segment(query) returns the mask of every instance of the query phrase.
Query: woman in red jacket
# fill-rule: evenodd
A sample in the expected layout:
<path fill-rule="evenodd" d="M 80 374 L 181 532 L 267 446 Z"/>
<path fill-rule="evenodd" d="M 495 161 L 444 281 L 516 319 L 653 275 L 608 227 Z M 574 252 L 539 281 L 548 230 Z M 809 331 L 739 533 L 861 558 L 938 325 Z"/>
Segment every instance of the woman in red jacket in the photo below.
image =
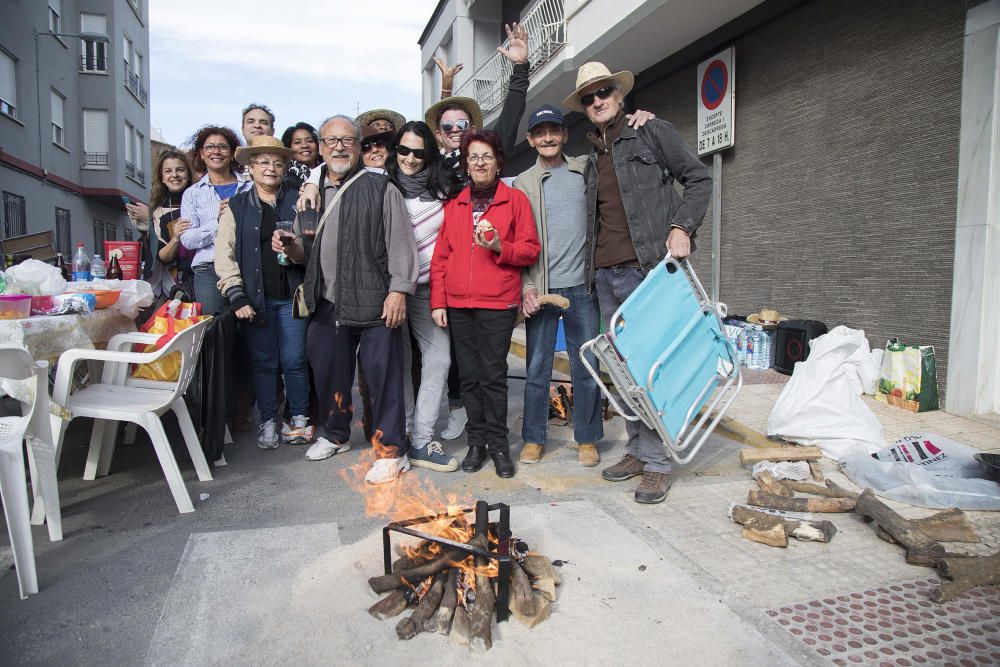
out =
<path fill-rule="evenodd" d="M 475 472 L 482 468 L 488 450 L 499 477 L 513 477 L 515 470 L 509 451 L 507 420 L 507 355 L 521 297 L 521 269 L 536 262 L 540 248 L 529 202 L 524 194 L 505 185 L 498 177 L 505 161 L 500 137 L 490 130 L 474 130 L 466 133 L 462 139 L 460 158 L 470 177 L 470 184 L 445 205 L 444 217 L 431 263 L 430 276 L 432 317 L 440 327 L 451 326 L 462 387 L 462 397 L 468 412 L 468 452 L 462 464 L 463 471 Z"/>

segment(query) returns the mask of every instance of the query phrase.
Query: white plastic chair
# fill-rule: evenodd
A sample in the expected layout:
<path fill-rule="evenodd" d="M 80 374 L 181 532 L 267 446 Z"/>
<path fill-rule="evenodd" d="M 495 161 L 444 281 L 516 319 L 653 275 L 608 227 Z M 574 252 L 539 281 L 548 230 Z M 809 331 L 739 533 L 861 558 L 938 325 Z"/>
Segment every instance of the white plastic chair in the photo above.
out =
<path fill-rule="evenodd" d="M 56 541 L 63 539 L 60 519 L 55 457 L 49 420 L 49 406 L 47 362 L 36 364 L 27 351 L 18 347 L 0 347 L 0 376 L 10 380 L 31 381 L 33 398 L 30 403 L 21 402 L 21 417 L 0 417 L 0 488 L 17 574 L 21 598 L 37 593 L 38 589 L 28 505 L 24 460 L 23 441 L 27 440 L 29 447 L 29 461 L 36 502 L 41 508 L 40 498 L 44 498 L 48 511 L 48 527 L 51 540 Z"/>
<path fill-rule="evenodd" d="M 160 420 L 162 414 L 172 409 L 175 413 L 189 453 L 200 481 L 212 481 L 212 476 L 183 397 L 194 373 L 203 338 L 210 320 L 206 319 L 177 334 L 162 349 L 148 353 L 138 353 L 121 350 L 133 343 L 151 344 L 160 337 L 154 334 L 132 333 L 113 336 L 106 351 L 79 349 L 66 351 L 60 357 L 52 400 L 65 406 L 73 418 L 87 416 L 95 419 L 83 478 L 89 480 L 108 474 L 114 450 L 118 422 L 131 422 L 144 428 L 149 435 L 179 512 L 184 513 L 193 512 L 194 508 Z M 182 359 L 178 382 L 152 382 L 135 387 L 129 380 L 129 365 L 152 362 L 178 351 Z M 105 362 L 101 381 L 71 394 L 73 365 L 82 360 Z M 53 417 L 53 433 L 56 437 L 56 462 L 60 455 L 66 421 Z"/>

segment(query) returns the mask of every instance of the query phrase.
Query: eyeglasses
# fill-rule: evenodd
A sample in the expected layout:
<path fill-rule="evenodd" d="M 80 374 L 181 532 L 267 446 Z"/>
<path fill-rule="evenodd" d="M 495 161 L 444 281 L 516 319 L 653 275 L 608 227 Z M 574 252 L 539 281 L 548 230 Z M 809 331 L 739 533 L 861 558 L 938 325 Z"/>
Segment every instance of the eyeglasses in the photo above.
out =
<path fill-rule="evenodd" d="M 232 149 L 229 144 L 204 144 L 203 147 L 204 150 L 210 152 L 215 151 L 224 152 L 228 152 Z"/>
<path fill-rule="evenodd" d="M 411 148 L 402 144 L 396 146 L 397 155 L 406 156 L 412 154 L 416 159 L 423 160 L 426 158 L 426 152 L 424 148 L 417 149 Z"/>
<path fill-rule="evenodd" d="M 357 138 L 352 136 L 336 137 L 329 136 L 327 137 L 321 137 L 321 142 L 328 148 L 335 148 L 339 142 L 345 149 L 352 149 L 357 142 Z"/>
<path fill-rule="evenodd" d="M 584 108 L 591 106 L 594 102 L 596 97 L 602 100 L 607 100 L 617 88 L 611 84 L 610 86 L 603 87 L 591 93 L 584 95 L 579 98 L 582 105 Z"/>
<path fill-rule="evenodd" d="M 280 171 L 284 169 L 286 165 L 285 162 L 280 161 L 262 160 L 253 160 L 252 163 L 261 168 L 266 169 L 270 169 L 272 168 L 277 171 Z"/>
<path fill-rule="evenodd" d="M 453 131 L 466 131 L 470 126 L 470 121 L 466 119 L 459 119 L 461 120 L 454 121 L 442 122 L 440 125 L 441 130 L 446 133 L 449 133 Z"/>
<path fill-rule="evenodd" d="M 494 155 L 487 154 L 485 155 L 469 155 L 467 159 L 468 163 L 477 163 L 481 162 L 488 165 L 493 163 L 496 159 Z"/>
<path fill-rule="evenodd" d="M 375 139 L 371 140 L 366 140 L 362 141 L 361 145 L 361 149 L 364 154 L 370 151 L 375 148 L 386 148 L 387 142 L 383 139 Z"/>

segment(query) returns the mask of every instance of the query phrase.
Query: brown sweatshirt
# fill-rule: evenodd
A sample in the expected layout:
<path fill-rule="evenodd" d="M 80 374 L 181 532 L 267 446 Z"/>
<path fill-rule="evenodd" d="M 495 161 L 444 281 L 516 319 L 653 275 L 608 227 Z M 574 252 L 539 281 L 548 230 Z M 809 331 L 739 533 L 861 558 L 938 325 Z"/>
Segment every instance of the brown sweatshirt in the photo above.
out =
<path fill-rule="evenodd" d="M 597 227 L 595 245 L 595 266 L 599 268 L 638 263 L 637 257 L 632 241 L 625 210 L 622 200 L 612 152 L 613 141 L 620 136 L 626 121 L 623 111 L 618 114 L 602 135 L 599 131 L 590 132 L 587 136 L 597 149 Z"/>

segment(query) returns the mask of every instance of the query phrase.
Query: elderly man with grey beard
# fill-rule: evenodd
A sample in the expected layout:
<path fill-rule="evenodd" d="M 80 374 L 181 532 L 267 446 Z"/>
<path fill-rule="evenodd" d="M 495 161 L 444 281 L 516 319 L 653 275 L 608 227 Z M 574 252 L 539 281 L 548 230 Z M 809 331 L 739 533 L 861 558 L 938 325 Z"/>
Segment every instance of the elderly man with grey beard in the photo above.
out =
<path fill-rule="evenodd" d="M 361 130 L 350 117 L 336 114 L 319 127 L 322 185 L 319 211 L 323 211 L 313 239 L 297 234 L 295 241 L 283 250 L 294 263 L 307 264 L 302 293 L 311 316 L 307 337 L 307 350 L 320 404 L 320 418 L 326 428 L 327 438 L 320 438 L 306 453 L 307 460 L 321 460 L 350 449 L 350 433 L 353 409 L 351 398 L 356 358 L 362 361 L 372 398 L 376 459 L 365 480 L 372 484 L 391 482 L 410 467 L 406 452 L 402 325 L 406 317 L 406 295 L 414 294 L 418 272 L 417 250 L 403 196 L 386 176 L 366 170 L 360 160 Z M 281 237 L 276 231 L 271 246 L 282 249 Z"/>

